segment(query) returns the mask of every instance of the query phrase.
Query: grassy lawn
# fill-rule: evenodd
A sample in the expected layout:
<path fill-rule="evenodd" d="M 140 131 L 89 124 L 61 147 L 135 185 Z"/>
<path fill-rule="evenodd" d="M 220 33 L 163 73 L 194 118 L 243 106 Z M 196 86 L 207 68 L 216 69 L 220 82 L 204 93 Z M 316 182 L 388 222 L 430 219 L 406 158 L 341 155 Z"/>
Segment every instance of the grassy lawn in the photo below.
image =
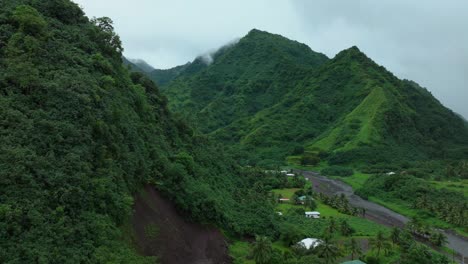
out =
<path fill-rule="evenodd" d="M 236 242 L 230 244 L 229 249 L 230 256 L 234 258 L 234 264 L 255 264 L 254 260 L 250 260 L 246 258 L 250 255 L 250 245 L 248 242 L 240 241 L 234 241 Z"/>
<path fill-rule="evenodd" d="M 294 194 L 297 191 L 301 189 L 297 188 L 291 188 L 289 189 L 276 189 L 272 191 L 272 192 L 276 194 L 280 194 L 282 197 L 287 198 L 291 198 Z"/>
<path fill-rule="evenodd" d="M 364 237 L 371 236 L 375 236 L 379 230 L 385 233 L 389 233 L 389 228 L 378 224 L 366 219 L 360 217 L 347 215 L 339 212 L 339 211 L 317 200 L 316 199 L 317 208 L 314 210 L 321 213 L 321 217 L 324 218 L 334 217 L 338 220 L 343 219 L 347 219 L 348 223 L 356 230 L 356 236 Z M 278 203 L 276 209 L 284 214 L 289 210 L 295 208 L 304 208 L 305 212 L 307 210 L 304 206 L 300 205 L 295 205 L 291 203 Z M 277 189 L 272 191 L 277 194 L 281 193 L 283 196 L 288 198 L 292 196 L 297 189 L 294 188 L 290 189 Z"/>
<path fill-rule="evenodd" d="M 363 186 L 364 184 L 371 175 L 372 174 L 367 174 L 359 172 L 353 172 L 355 173 L 351 176 L 346 177 L 334 176 L 330 177 L 332 178 L 340 180 L 351 186 L 352 186 L 353 190 L 356 190 Z"/>

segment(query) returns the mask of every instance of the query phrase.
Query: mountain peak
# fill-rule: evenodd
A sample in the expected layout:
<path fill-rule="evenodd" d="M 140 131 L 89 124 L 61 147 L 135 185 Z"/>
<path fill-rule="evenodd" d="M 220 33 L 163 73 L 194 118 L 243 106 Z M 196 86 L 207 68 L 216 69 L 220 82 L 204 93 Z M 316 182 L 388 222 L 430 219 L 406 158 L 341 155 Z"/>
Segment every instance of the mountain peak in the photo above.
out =
<path fill-rule="evenodd" d="M 365 53 L 360 50 L 357 46 L 353 46 L 349 48 L 344 50 L 343 50 L 336 55 L 337 59 L 339 57 L 351 57 L 353 58 L 364 57 L 367 59 L 369 59 Z"/>

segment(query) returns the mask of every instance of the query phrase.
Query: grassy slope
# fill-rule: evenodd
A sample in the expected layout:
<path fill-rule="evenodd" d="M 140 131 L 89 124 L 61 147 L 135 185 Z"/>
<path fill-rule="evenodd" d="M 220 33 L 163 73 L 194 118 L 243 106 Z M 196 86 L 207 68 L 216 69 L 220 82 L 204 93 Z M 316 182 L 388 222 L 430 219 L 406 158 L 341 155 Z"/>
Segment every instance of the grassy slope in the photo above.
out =
<path fill-rule="evenodd" d="M 379 128 L 376 127 L 382 119 L 378 114 L 385 105 L 387 101 L 383 87 L 377 87 L 350 113 L 345 117 L 343 121 L 339 122 L 338 126 L 334 128 L 324 136 L 320 136 L 318 140 L 307 147 L 309 149 L 319 148 L 328 151 L 335 149 L 339 151 L 344 151 L 356 148 L 361 144 L 371 144 L 380 140 Z M 337 143 L 345 135 L 346 140 L 341 140 L 342 144 Z M 347 134 L 347 130 L 352 130 L 352 136 Z"/>

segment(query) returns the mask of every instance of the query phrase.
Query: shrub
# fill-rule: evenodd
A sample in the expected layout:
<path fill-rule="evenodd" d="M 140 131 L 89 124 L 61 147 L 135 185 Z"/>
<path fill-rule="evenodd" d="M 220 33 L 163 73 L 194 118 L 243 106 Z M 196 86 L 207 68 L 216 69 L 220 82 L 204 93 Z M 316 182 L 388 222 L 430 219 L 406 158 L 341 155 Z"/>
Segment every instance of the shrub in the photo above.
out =
<path fill-rule="evenodd" d="M 331 166 L 322 170 L 321 172 L 323 175 L 334 176 L 344 176 L 344 177 L 353 175 L 354 172 L 353 169 L 347 167 L 335 166 Z"/>

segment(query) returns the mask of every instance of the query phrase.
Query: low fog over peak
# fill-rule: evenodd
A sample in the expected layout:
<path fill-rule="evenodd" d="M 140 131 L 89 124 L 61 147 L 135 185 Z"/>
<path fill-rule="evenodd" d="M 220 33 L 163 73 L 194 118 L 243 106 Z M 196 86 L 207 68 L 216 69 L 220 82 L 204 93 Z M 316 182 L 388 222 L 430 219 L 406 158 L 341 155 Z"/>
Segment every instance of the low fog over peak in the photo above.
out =
<path fill-rule="evenodd" d="M 397 0 L 373 1 L 369 0 L 347 1 L 328 0 L 310 1 L 304 0 L 276 1 L 260 0 L 218 1 L 212 0 L 190 1 L 174 0 L 176 1 L 144 0 L 127 1 L 93 0 L 74 0 L 84 8 L 88 16 L 109 16 L 114 20 L 116 30 L 123 40 L 126 57 L 143 59 L 155 68 L 168 68 L 186 63 L 199 55 L 209 64 L 212 60 L 211 54 L 220 47 L 247 34 L 251 29 L 256 28 L 281 35 L 308 45 L 315 51 L 322 52 L 331 58 L 340 51 L 355 45 L 368 56 L 394 73 L 399 77 L 413 80 L 429 90 L 445 105 L 467 118 L 468 114 L 468 37 L 466 30 L 468 26 L 468 2 L 461 0 L 435 1 L 409 1 Z"/>

